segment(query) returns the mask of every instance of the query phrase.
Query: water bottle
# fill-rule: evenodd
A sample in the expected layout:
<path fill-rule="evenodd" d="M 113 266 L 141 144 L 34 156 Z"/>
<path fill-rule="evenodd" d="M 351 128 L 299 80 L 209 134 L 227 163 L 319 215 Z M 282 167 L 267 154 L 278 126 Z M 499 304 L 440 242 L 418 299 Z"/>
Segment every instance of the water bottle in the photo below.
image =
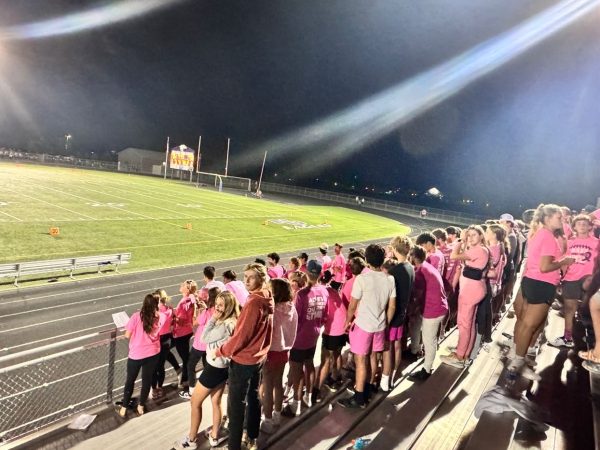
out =
<path fill-rule="evenodd" d="M 365 439 L 361 437 L 358 438 L 352 441 L 353 446 L 352 447 L 353 450 L 361 450 L 367 447 L 371 440 L 369 439 Z"/>

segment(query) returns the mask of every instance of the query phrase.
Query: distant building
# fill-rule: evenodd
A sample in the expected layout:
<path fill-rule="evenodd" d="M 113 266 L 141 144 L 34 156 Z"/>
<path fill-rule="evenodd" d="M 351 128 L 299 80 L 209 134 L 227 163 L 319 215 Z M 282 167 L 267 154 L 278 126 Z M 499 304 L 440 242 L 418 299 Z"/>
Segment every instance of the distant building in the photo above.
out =
<path fill-rule="evenodd" d="M 165 160 L 165 153 L 163 152 L 141 149 L 130 147 L 118 152 L 118 171 L 160 175 L 162 171 L 163 164 Z"/>

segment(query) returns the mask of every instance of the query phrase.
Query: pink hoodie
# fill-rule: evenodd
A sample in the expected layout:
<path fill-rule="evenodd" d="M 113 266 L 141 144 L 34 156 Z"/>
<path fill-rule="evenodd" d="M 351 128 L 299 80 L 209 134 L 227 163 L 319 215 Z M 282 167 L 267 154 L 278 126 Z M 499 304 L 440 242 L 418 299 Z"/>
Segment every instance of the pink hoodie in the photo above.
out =
<path fill-rule="evenodd" d="M 291 301 L 275 304 L 273 324 L 273 335 L 270 350 L 278 352 L 291 349 L 294 343 L 296 336 L 298 317 L 296 309 Z"/>

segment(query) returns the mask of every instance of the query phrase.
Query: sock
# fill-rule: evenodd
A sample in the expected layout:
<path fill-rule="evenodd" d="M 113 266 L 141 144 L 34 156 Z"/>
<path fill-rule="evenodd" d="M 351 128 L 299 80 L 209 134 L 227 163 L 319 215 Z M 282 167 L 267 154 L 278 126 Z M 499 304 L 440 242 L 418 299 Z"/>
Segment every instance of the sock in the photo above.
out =
<path fill-rule="evenodd" d="M 510 370 L 517 370 L 521 368 L 524 365 L 525 361 L 523 356 L 520 356 L 516 355 L 511 361 L 508 368 Z"/>
<path fill-rule="evenodd" d="M 530 353 L 536 353 L 537 351 L 535 346 L 533 347 L 528 347 L 527 353 L 529 354 Z"/>
<path fill-rule="evenodd" d="M 190 387 L 192 386 L 188 387 L 188 391 L 190 395 L 192 395 L 194 390 L 194 387 Z"/>
<path fill-rule="evenodd" d="M 380 384 L 382 390 L 387 392 L 389 390 L 390 386 L 390 377 L 387 375 L 382 375 L 381 379 Z"/>
<path fill-rule="evenodd" d="M 571 341 L 573 337 L 572 335 L 572 331 L 569 331 L 565 330 L 564 333 L 564 339 L 567 341 Z"/>

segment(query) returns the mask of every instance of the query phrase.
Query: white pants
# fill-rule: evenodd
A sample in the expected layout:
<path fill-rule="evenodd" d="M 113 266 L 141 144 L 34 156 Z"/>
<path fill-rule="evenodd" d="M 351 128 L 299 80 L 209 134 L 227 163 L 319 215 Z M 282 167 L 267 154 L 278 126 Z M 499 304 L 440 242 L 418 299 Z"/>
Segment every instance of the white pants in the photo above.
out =
<path fill-rule="evenodd" d="M 445 315 L 435 318 L 423 318 L 422 323 L 422 330 L 421 330 L 424 349 L 425 356 L 424 357 L 424 368 L 429 374 L 431 371 L 437 350 L 439 329 L 444 320 Z"/>

